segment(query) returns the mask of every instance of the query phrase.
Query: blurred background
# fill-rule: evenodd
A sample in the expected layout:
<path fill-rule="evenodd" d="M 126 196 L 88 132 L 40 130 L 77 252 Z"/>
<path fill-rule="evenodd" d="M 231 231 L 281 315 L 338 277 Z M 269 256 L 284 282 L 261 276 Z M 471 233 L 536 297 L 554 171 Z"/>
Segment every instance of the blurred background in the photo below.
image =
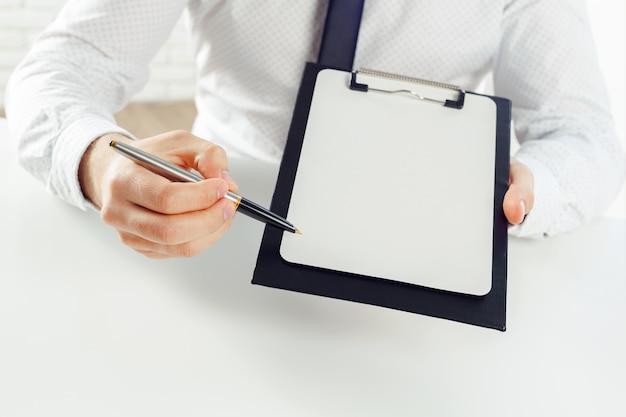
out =
<path fill-rule="evenodd" d="M 194 79 L 194 70 L 192 58 L 183 22 L 179 21 L 168 40 L 151 63 L 151 79 L 147 85 L 122 112 L 116 115 L 119 124 L 129 129 L 139 137 L 150 136 L 164 131 L 176 129 L 190 129 L 195 115 L 195 107 L 193 103 Z M 624 144 L 625 128 L 626 69 L 625 65 L 626 45 L 626 0 L 586 0 L 589 17 L 597 47 L 598 57 L 609 92 L 619 135 Z M 55 17 L 66 0 L 0 0 L 0 117 L 4 117 L 4 94 L 9 75 L 25 54 L 36 37 Z M 626 218 L 626 197 L 623 191 L 609 211 L 610 215 Z"/>

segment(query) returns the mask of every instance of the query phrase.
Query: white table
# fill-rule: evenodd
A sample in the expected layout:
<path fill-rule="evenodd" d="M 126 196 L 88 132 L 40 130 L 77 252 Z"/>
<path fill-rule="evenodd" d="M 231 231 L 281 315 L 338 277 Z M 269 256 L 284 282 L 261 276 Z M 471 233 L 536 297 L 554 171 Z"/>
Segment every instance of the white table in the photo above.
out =
<path fill-rule="evenodd" d="M 53 198 L 15 163 L 14 149 L 0 130 L 0 234 L 0 416 L 273 416 L 626 416 L 626 220 L 601 218 L 582 230 L 545 241 L 510 240 L 507 332 L 501 332 L 398 311 L 250 285 L 263 226 L 239 214 L 226 238 L 197 258 L 160 261 L 146 259 L 120 244 L 114 231 L 100 221 L 96 213 L 83 213 Z M 235 159 L 231 169 L 245 194 L 269 205 L 277 166 Z"/>

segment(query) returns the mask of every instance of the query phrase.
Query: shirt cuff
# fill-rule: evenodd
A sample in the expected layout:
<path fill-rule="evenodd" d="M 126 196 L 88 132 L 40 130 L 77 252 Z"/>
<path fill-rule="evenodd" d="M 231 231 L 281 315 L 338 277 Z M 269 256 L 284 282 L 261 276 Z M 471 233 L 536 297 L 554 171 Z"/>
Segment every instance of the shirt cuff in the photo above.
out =
<path fill-rule="evenodd" d="M 531 170 L 534 178 L 534 204 L 532 209 L 526 216 L 523 222 L 518 225 L 509 226 L 509 234 L 516 237 L 533 238 L 537 239 L 546 238 L 554 234 L 553 228 L 555 223 L 554 220 L 562 214 L 557 212 L 560 210 L 561 193 L 558 180 L 546 165 L 542 162 L 522 154 L 519 154 L 514 157 Z"/>

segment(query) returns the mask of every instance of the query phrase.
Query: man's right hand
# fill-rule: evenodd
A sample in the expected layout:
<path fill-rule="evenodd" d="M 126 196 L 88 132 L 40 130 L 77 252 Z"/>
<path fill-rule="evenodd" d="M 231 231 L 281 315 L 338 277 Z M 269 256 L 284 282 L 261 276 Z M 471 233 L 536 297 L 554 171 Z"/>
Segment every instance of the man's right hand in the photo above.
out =
<path fill-rule="evenodd" d="M 219 240 L 230 227 L 235 210 L 234 204 L 223 198 L 227 191 L 237 191 L 237 186 L 228 173 L 228 162 L 224 150 L 218 146 L 184 131 L 174 131 L 137 141 L 119 134 L 104 135 L 93 142 L 83 156 L 79 170 L 79 179 L 84 195 L 100 210 L 103 221 L 116 229 L 122 242 L 138 252 L 152 258 L 189 257 L 198 254 Z M 111 140 L 126 142 L 187 169 L 195 169 L 207 179 L 198 183 L 172 182 L 144 168 L 110 149 L 109 144 Z"/>

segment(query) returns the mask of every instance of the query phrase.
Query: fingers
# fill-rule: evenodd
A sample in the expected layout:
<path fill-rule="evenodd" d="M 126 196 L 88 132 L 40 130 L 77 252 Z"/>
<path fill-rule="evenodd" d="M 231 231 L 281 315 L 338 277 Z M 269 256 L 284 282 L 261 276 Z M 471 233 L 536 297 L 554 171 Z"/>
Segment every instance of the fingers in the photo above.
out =
<path fill-rule="evenodd" d="M 209 247 L 221 238 L 230 226 L 235 212 L 235 205 L 222 197 L 230 190 L 236 190 L 236 184 L 229 174 L 225 153 L 221 148 L 186 132 L 173 132 L 136 142 L 134 145 L 180 166 L 197 170 L 208 179 L 195 183 L 179 183 L 170 181 L 121 156 L 117 157 L 107 170 L 102 193 L 101 216 L 104 222 L 114 227 L 123 243 L 146 256 L 153 258 L 182 257 L 194 256 Z"/>
<path fill-rule="evenodd" d="M 201 210 L 211 206 L 223 197 L 230 189 L 229 183 L 222 179 L 214 178 L 196 183 L 173 182 L 157 175 L 140 166 L 129 161 L 128 166 L 125 170 L 111 179 L 111 187 L 116 190 L 116 198 L 130 202 L 158 213 L 167 214 L 177 214 Z"/>
<path fill-rule="evenodd" d="M 184 243 L 198 239 L 215 232 L 234 216 L 235 210 L 234 204 L 228 200 L 222 199 L 209 207 L 202 210 L 176 214 L 166 214 L 155 212 L 129 202 L 111 207 L 102 210 L 101 215 L 104 222 L 114 227 L 119 231 L 133 234 L 150 241 L 171 245 Z"/>
<path fill-rule="evenodd" d="M 515 159 L 511 157 L 509 187 L 505 195 L 503 205 L 503 209 L 508 222 L 515 225 L 521 223 L 525 217 L 532 209 L 534 205 L 534 179 L 530 169 Z"/>
<path fill-rule="evenodd" d="M 176 131 L 166 133 L 143 140 L 138 143 L 143 148 L 152 153 L 154 153 L 180 166 L 187 168 L 192 168 L 201 173 L 204 178 L 222 178 L 228 182 L 232 191 L 237 191 L 237 185 L 230 175 L 228 168 L 228 162 L 226 153 L 221 147 L 210 142 L 196 137 L 185 131 Z"/>
<path fill-rule="evenodd" d="M 205 209 L 175 214 L 166 214 L 154 211 L 128 201 L 105 205 L 101 211 L 102 220 L 116 229 L 122 243 L 152 258 L 177 257 L 185 257 L 194 256 L 208 248 L 220 239 L 229 228 L 235 213 L 235 206 L 231 201 L 221 198 Z"/>
<path fill-rule="evenodd" d="M 209 234 L 203 235 L 191 241 L 173 244 L 166 241 L 158 242 L 143 238 L 133 233 L 119 232 L 120 241 L 138 252 L 148 257 L 155 259 L 162 259 L 174 257 L 192 257 L 202 252 L 217 242 L 227 232 L 230 227 L 232 221 L 232 217 L 216 230 Z"/>

